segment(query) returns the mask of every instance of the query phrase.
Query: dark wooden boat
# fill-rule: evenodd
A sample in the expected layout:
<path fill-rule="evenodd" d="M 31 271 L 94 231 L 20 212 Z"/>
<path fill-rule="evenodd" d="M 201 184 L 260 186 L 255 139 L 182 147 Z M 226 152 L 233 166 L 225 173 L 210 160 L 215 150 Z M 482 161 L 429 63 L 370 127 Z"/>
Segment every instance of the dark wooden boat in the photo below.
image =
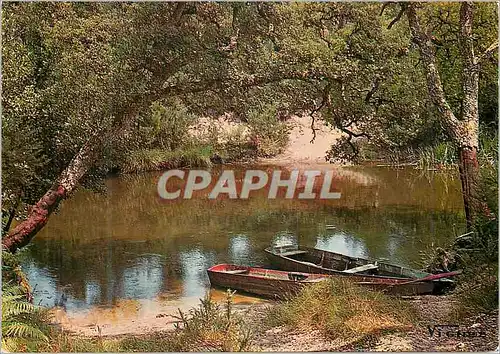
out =
<path fill-rule="evenodd" d="M 265 250 L 271 261 L 277 268 L 289 271 L 322 274 L 346 277 L 350 278 L 357 283 L 394 294 L 407 295 L 414 295 L 438 292 L 454 283 L 443 275 L 434 275 L 421 271 L 384 262 L 349 256 L 338 253 L 306 247 L 286 246 L 267 248 Z M 447 273 L 449 278 L 456 273 Z"/>
<path fill-rule="evenodd" d="M 298 292 L 306 285 L 313 284 L 328 278 L 326 275 L 314 274 L 309 274 L 297 272 L 289 272 L 262 268 L 258 268 L 228 264 L 219 264 L 212 267 L 207 270 L 211 285 L 215 287 L 222 287 L 272 298 L 285 298 Z"/>

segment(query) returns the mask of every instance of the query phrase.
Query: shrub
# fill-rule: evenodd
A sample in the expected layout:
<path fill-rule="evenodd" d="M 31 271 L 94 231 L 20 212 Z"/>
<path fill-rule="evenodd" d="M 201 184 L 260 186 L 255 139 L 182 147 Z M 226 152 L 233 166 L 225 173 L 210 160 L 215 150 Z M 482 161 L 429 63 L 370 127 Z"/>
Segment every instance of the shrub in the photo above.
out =
<path fill-rule="evenodd" d="M 149 351 L 159 352 L 170 351 L 182 352 L 187 351 L 221 351 L 230 352 L 247 350 L 250 343 L 251 333 L 246 327 L 241 317 L 233 311 L 232 300 L 233 293 L 228 290 L 225 306 L 222 307 L 214 302 L 208 297 L 202 300 L 198 308 L 194 308 L 186 314 L 179 310 L 179 315 L 175 317 L 180 321 L 173 333 L 160 333 L 144 338 L 126 338 L 119 344 L 123 351 L 140 351 L 144 352 Z"/>
<path fill-rule="evenodd" d="M 250 130 L 250 139 L 259 156 L 267 157 L 276 155 L 282 152 L 286 146 L 288 141 L 289 128 L 286 123 L 279 120 L 277 109 L 274 105 L 267 105 L 258 110 L 251 110 L 248 114 L 248 123 Z"/>
<path fill-rule="evenodd" d="M 459 283 L 453 295 L 457 301 L 456 305 L 452 314 L 455 318 L 461 318 L 485 312 L 489 312 L 498 308 L 498 298 L 499 294 L 498 287 L 498 264 L 494 264 L 486 265 L 484 264 L 468 268 L 461 276 Z"/>
<path fill-rule="evenodd" d="M 207 167 L 211 166 L 210 158 L 212 154 L 212 149 L 208 146 L 171 151 L 159 149 L 143 149 L 132 151 L 126 156 L 121 164 L 121 170 L 124 172 L 135 172 L 161 170 L 167 168 L 194 167 Z"/>
<path fill-rule="evenodd" d="M 169 150 L 176 150 L 185 145 L 189 138 L 189 127 L 196 122 L 196 116 L 189 113 L 186 107 L 178 100 L 174 100 L 163 103 L 159 102 L 152 103 L 151 112 L 143 122 L 141 135 L 143 136 L 145 141 L 149 141 L 149 146 L 151 147 Z"/>
<path fill-rule="evenodd" d="M 245 158 L 250 158 L 254 157 L 257 153 L 255 146 L 250 143 L 246 130 L 246 127 L 240 125 L 238 128 L 231 131 L 227 133 L 224 137 L 224 141 L 220 144 L 219 143 L 218 154 L 226 161 L 230 161 L 239 160 Z"/>

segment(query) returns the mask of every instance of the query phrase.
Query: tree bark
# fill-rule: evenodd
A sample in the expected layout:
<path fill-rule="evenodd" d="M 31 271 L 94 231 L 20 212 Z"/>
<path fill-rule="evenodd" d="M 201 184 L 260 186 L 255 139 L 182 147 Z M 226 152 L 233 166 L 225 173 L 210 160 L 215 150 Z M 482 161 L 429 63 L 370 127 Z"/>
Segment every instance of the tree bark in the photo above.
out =
<path fill-rule="evenodd" d="M 96 157 L 96 151 L 99 144 L 96 139 L 92 139 L 82 146 L 80 150 L 50 189 L 45 193 L 37 203 L 30 208 L 30 212 L 25 220 L 14 228 L 6 237 L 2 239 L 2 245 L 4 249 L 14 252 L 19 248 L 28 244 L 37 232 L 45 226 L 50 215 L 56 209 L 60 202 L 68 196 L 76 187 L 79 181 L 83 176 L 91 167 Z"/>
<path fill-rule="evenodd" d="M 463 65 L 462 77 L 463 87 L 463 110 L 461 120 L 456 117 L 446 99 L 439 73 L 434 45 L 429 35 L 421 28 L 417 14 L 415 4 L 408 4 L 407 13 L 412 39 L 418 46 L 425 69 L 428 88 L 430 98 L 442 117 L 443 124 L 448 134 L 458 147 L 459 154 L 458 158 L 459 168 L 467 227 L 470 230 L 474 222 L 475 216 L 480 212 L 486 212 L 487 208 L 480 202 L 478 188 L 479 165 L 477 156 L 478 148 L 478 129 L 479 125 L 478 100 L 479 67 L 478 60 L 474 53 L 474 46 L 472 34 L 473 4 L 469 2 L 463 2 L 460 9 L 460 48 Z"/>
<path fill-rule="evenodd" d="M 479 113 L 478 103 L 479 81 L 479 68 L 478 59 L 475 55 L 474 50 L 474 45 L 472 33 L 473 13 L 473 4 L 469 2 L 465 2 L 461 4 L 460 13 L 460 40 L 461 52 L 463 60 L 463 94 L 464 92 L 462 120 L 464 126 L 463 133 L 465 135 L 460 146 L 460 175 L 462 186 L 467 225 L 468 231 L 472 228 L 476 214 L 478 214 L 484 208 L 479 199 L 478 183 L 479 169 L 479 165 L 477 156 L 479 136 Z"/>

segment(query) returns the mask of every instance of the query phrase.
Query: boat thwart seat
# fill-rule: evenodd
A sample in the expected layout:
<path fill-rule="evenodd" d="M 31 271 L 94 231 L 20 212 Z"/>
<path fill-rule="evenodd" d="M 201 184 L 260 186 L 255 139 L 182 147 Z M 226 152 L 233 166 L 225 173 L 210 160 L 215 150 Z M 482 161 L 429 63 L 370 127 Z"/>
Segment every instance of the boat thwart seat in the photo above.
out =
<path fill-rule="evenodd" d="M 292 250 L 294 251 L 289 251 L 281 253 L 279 254 L 282 256 L 288 257 L 291 256 L 300 254 L 304 254 L 308 252 L 307 251 L 299 250 Z"/>
<path fill-rule="evenodd" d="M 365 265 L 364 265 L 349 269 L 343 271 L 344 273 L 348 273 L 351 274 L 363 272 L 371 270 L 376 270 L 378 269 L 378 265 L 372 264 L 367 264 Z"/>
<path fill-rule="evenodd" d="M 232 274 L 242 274 L 250 272 L 246 269 L 238 269 L 236 270 L 226 270 L 225 273 Z"/>

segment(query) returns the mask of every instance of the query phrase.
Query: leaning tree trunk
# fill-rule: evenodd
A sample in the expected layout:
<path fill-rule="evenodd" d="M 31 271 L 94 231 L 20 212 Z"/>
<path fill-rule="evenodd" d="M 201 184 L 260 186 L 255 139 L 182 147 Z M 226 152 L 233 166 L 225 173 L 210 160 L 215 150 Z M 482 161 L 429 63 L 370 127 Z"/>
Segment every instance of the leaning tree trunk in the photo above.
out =
<path fill-rule="evenodd" d="M 2 239 L 2 245 L 4 249 L 14 252 L 19 248 L 27 245 L 37 232 L 45 226 L 50 215 L 57 207 L 61 201 L 67 197 L 76 187 L 80 180 L 91 167 L 98 155 L 98 148 L 101 144 L 95 139 L 91 139 L 84 144 L 78 153 L 72 160 L 69 165 L 61 174 L 57 180 L 53 185 L 40 199 L 36 204 L 31 207 L 27 218 L 13 229 L 7 236 Z"/>
<path fill-rule="evenodd" d="M 28 215 L 24 221 L 19 224 L 6 236 L 2 240 L 2 248 L 14 253 L 17 249 L 27 245 L 36 234 L 39 231 L 45 226 L 51 213 L 55 210 L 61 201 L 69 196 L 76 188 L 83 177 L 92 167 L 101 154 L 105 143 L 109 143 L 123 137 L 123 133 L 125 133 L 130 122 L 130 116 L 121 121 L 115 128 L 100 134 L 94 134 L 81 148 L 68 165 L 62 172 L 52 186 L 40 199 L 35 205 L 31 206 Z"/>
<path fill-rule="evenodd" d="M 418 46 L 424 66 L 430 98 L 438 110 L 445 128 L 448 134 L 458 148 L 459 152 L 458 160 L 466 220 L 468 230 L 472 227 L 476 215 L 480 212 L 487 212 L 487 208 L 480 202 L 478 188 L 479 165 L 477 156 L 478 148 L 478 128 L 479 124 L 478 105 L 478 92 L 479 72 L 478 61 L 474 54 L 474 49 L 472 33 L 472 14 L 473 4 L 464 2 L 461 6 L 460 13 L 460 36 L 461 52 L 463 63 L 463 113 L 461 120 L 457 118 L 446 100 L 438 69 L 435 48 L 429 35 L 420 25 L 416 10 L 416 4 L 407 4 L 407 13 L 412 39 Z"/>

